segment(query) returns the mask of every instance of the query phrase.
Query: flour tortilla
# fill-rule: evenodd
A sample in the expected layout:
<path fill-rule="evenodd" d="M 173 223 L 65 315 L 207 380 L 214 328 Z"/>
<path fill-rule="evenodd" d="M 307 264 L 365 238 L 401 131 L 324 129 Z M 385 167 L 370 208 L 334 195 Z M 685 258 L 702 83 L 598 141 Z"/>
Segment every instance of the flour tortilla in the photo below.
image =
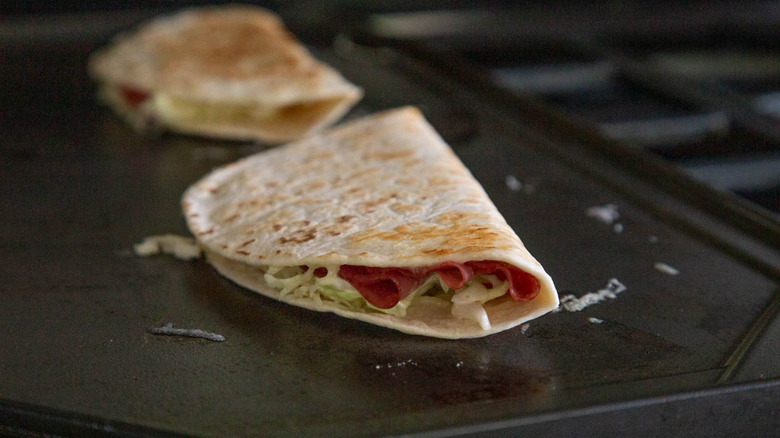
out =
<path fill-rule="evenodd" d="M 240 285 L 278 300 L 280 293 L 267 285 L 259 268 L 267 266 L 313 266 L 345 264 L 378 267 L 417 267 L 437 265 L 447 261 L 461 262 L 491 260 L 507 262 L 536 277 L 542 287 L 537 297 L 527 302 L 516 302 L 507 296 L 485 303 L 492 327 L 485 331 L 476 322 L 452 317 L 448 310 L 411 304 L 405 317 L 370 311 L 352 311 L 328 301 L 283 297 L 286 302 L 312 310 L 325 311 L 414 334 L 446 338 L 478 337 L 505 330 L 546 313 L 559 305 L 553 281 L 522 243 L 472 175 L 416 108 L 406 107 L 365 117 L 303 140 L 248 157 L 213 171 L 188 189 L 183 196 L 182 203 L 187 223 L 214 268 Z"/>
<path fill-rule="evenodd" d="M 295 140 L 336 122 L 362 97 L 362 90 L 349 82 L 337 71 L 314 58 L 288 31 L 276 15 L 262 8 L 242 5 L 229 5 L 195 8 L 152 20 L 130 33 L 120 35 L 107 47 L 93 54 L 89 62 L 90 74 L 101 86 L 100 94 L 104 101 L 133 125 L 144 126 L 151 121 L 177 132 L 212 137 L 241 140 L 256 140 L 272 143 Z M 131 104 L 124 96 L 125 90 L 150 96 L 138 105 Z"/>

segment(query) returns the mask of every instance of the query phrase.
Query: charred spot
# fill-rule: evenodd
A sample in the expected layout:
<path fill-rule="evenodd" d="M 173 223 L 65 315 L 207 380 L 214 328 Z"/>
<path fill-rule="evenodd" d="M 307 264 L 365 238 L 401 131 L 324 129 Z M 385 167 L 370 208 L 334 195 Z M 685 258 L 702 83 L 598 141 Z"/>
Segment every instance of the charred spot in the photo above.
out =
<path fill-rule="evenodd" d="M 280 224 L 273 224 L 272 227 L 273 231 L 277 232 L 281 230 L 284 226 Z"/>
<path fill-rule="evenodd" d="M 341 216 L 337 219 L 338 223 L 345 223 L 355 219 L 355 216 L 353 215 L 345 215 Z"/>
<path fill-rule="evenodd" d="M 226 223 L 229 223 L 239 218 L 240 216 L 239 214 L 235 214 L 230 216 L 229 217 L 224 219 L 225 224 Z"/>
<path fill-rule="evenodd" d="M 250 254 L 249 252 L 242 250 L 237 250 L 236 253 L 242 255 L 249 256 Z"/>
<path fill-rule="evenodd" d="M 243 242 L 239 247 L 239 248 L 243 248 L 252 243 L 257 239 L 250 239 L 250 240 Z"/>
<path fill-rule="evenodd" d="M 315 229 L 302 229 L 294 232 L 289 237 L 285 236 L 280 237 L 278 240 L 279 244 L 302 243 L 315 239 L 317 234 Z"/>
<path fill-rule="evenodd" d="M 212 227 L 207 230 L 199 232 L 198 235 L 202 236 L 211 234 L 214 232 L 214 228 Z"/>

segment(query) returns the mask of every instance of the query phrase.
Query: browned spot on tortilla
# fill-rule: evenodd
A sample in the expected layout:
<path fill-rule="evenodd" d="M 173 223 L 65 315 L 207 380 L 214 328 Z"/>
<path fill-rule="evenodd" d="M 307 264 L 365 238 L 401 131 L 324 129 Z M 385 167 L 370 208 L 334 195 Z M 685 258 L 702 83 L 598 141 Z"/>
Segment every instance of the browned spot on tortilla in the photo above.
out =
<path fill-rule="evenodd" d="M 324 188 L 326 185 L 324 182 L 320 181 L 315 181 L 307 186 L 305 190 L 312 191 L 313 191 Z"/>
<path fill-rule="evenodd" d="M 392 230 L 382 232 L 373 230 L 356 234 L 351 239 L 352 244 L 362 244 L 368 242 L 418 242 L 437 247 L 431 251 L 447 251 L 446 254 L 462 251 L 477 251 L 500 248 L 509 248 L 504 242 L 508 241 L 505 236 L 482 225 L 484 215 L 464 212 L 452 212 L 440 216 L 434 223 L 425 223 L 415 222 L 399 226 Z"/>
<path fill-rule="evenodd" d="M 202 231 L 198 233 L 197 234 L 201 236 L 212 234 L 214 231 L 214 227 L 207 229 L 209 230 Z"/>
<path fill-rule="evenodd" d="M 266 198 L 257 198 L 239 202 L 236 206 L 241 209 L 249 207 L 253 209 L 260 210 L 280 203 L 288 200 L 289 196 L 278 194 L 277 195 L 273 195 Z"/>
<path fill-rule="evenodd" d="M 422 163 L 422 162 L 423 161 L 416 157 L 412 158 L 411 158 L 404 160 L 403 164 L 404 166 L 413 167 L 418 165 Z"/>
<path fill-rule="evenodd" d="M 241 208 L 250 207 L 258 205 L 261 201 L 257 199 L 252 199 L 254 200 L 243 201 L 237 204 L 237 207 Z"/>
<path fill-rule="evenodd" d="M 434 175 L 427 178 L 427 184 L 430 186 L 437 186 L 450 185 L 454 183 L 454 181 L 447 177 L 438 175 Z"/>
<path fill-rule="evenodd" d="M 403 178 L 399 178 L 397 181 L 398 184 L 403 185 L 416 185 L 420 183 L 420 180 L 416 178 L 410 177 L 407 177 Z"/>
<path fill-rule="evenodd" d="M 278 243 L 283 244 L 292 244 L 303 243 L 312 240 L 316 238 L 317 232 L 315 228 L 310 228 L 306 229 L 300 229 L 295 231 L 288 236 L 283 236 L 278 239 Z"/>
<path fill-rule="evenodd" d="M 284 226 L 280 224 L 273 224 L 272 227 L 273 231 L 277 232 L 281 230 Z"/>
<path fill-rule="evenodd" d="M 387 204 L 391 199 L 391 198 L 385 197 L 376 199 L 362 202 L 357 205 L 358 211 L 364 214 L 374 212 L 376 207 Z"/>
<path fill-rule="evenodd" d="M 351 180 L 360 178 L 362 177 L 371 175 L 379 172 L 379 170 L 374 168 L 367 168 L 369 169 L 359 170 L 347 176 L 347 179 Z"/>
<path fill-rule="evenodd" d="M 175 72 L 181 70 L 189 72 L 195 69 L 208 77 L 223 78 L 256 78 L 259 71 L 265 75 L 280 74 L 297 76 L 307 74 L 311 69 L 311 62 L 301 55 L 294 38 L 278 21 L 264 16 L 248 15 L 246 10 L 236 10 L 221 14 L 199 14 L 194 16 L 192 24 L 178 31 L 178 39 L 162 39 L 158 43 L 158 51 L 162 51 L 163 69 Z M 268 53 L 260 62 L 245 62 L 257 59 L 257 53 Z M 191 42 L 201 40 L 204 35 L 211 35 L 198 45 Z"/>
<path fill-rule="evenodd" d="M 247 256 L 251 254 L 250 253 L 246 251 L 242 250 L 237 250 L 236 253 Z"/>
<path fill-rule="evenodd" d="M 454 250 L 450 249 L 434 248 L 436 249 L 430 249 L 421 251 L 425 254 L 440 256 L 447 255 L 451 254 L 455 252 Z"/>
<path fill-rule="evenodd" d="M 296 202 L 297 205 L 312 205 L 325 204 L 331 202 L 330 200 L 326 200 L 311 198 L 303 198 Z"/>
<path fill-rule="evenodd" d="M 355 216 L 353 215 L 342 215 L 344 216 L 340 216 L 337 220 L 338 223 L 345 223 L 354 219 L 355 219 Z"/>
<path fill-rule="evenodd" d="M 327 160 L 332 158 L 336 155 L 331 151 L 324 151 L 317 153 L 310 154 L 307 161 L 318 161 Z"/>
<path fill-rule="evenodd" d="M 390 205 L 390 209 L 395 212 L 401 214 L 420 211 L 424 209 L 418 205 L 399 203 L 401 202 L 397 202 Z"/>
<path fill-rule="evenodd" d="M 239 247 L 239 248 L 243 248 L 252 243 L 257 239 L 250 239 L 250 240 L 243 242 Z"/>
<path fill-rule="evenodd" d="M 413 157 L 415 155 L 415 151 L 411 149 L 400 149 L 402 150 L 379 151 L 367 153 L 366 156 L 367 159 L 371 159 L 379 161 L 387 161 Z"/>
<path fill-rule="evenodd" d="M 223 220 L 224 223 L 228 223 L 232 222 L 240 217 L 240 214 L 234 214 L 228 217 Z"/>

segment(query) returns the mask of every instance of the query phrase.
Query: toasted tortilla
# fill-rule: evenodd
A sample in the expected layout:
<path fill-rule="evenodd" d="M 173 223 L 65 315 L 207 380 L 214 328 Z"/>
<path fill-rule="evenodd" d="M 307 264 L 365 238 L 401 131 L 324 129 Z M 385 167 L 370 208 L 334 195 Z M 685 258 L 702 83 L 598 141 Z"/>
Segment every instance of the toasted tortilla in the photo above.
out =
<path fill-rule="evenodd" d="M 276 15 L 262 8 L 242 5 L 229 5 L 197 8 L 158 18 L 144 24 L 134 31 L 117 36 L 111 44 L 95 53 L 89 60 L 89 72 L 100 85 L 100 95 L 106 103 L 136 127 L 154 123 L 177 132 L 210 137 L 275 143 L 299 139 L 337 121 L 362 97 L 362 90 L 349 82 L 336 70 L 316 59 L 286 28 Z"/>
<path fill-rule="evenodd" d="M 266 296 L 315 311 L 324 311 L 413 334 L 447 338 L 479 337 L 505 330 L 539 316 L 559 306 L 553 281 L 522 243 L 473 176 L 416 108 L 404 107 L 359 119 L 306 139 L 248 157 L 213 171 L 188 189 L 181 199 L 187 223 L 212 265 L 226 278 Z M 487 331 L 471 320 L 456 318 L 440 306 L 418 305 L 413 301 L 404 317 L 368 310 L 353 310 L 326 299 L 283 297 L 263 280 L 263 270 L 269 266 L 334 266 L 349 265 L 410 268 L 437 265 L 448 261 L 462 263 L 483 260 L 506 262 L 534 276 L 541 287 L 534 300 L 519 303 L 506 296 L 489 301 L 484 306 L 492 325 Z"/>

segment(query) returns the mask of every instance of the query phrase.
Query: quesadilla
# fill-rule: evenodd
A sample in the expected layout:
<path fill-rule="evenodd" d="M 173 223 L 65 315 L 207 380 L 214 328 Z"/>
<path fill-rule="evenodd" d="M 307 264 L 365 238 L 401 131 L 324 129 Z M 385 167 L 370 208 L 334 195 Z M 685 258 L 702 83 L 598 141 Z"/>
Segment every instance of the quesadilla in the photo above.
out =
<path fill-rule="evenodd" d="M 273 143 L 295 140 L 337 121 L 362 97 L 362 90 L 345 79 L 339 72 L 315 58 L 286 28 L 278 16 L 262 8 L 240 5 L 230 5 L 188 9 L 179 13 L 154 19 L 132 32 L 120 35 L 109 45 L 91 56 L 89 63 L 90 74 L 99 83 L 101 99 L 136 127 L 155 124 L 180 133 L 239 140 L 257 140 Z"/>
<path fill-rule="evenodd" d="M 185 191 L 181 201 L 188 226 L 211 264 L 225 277 L 260 294 L 311 310 L 324 311 L 413 334 L 445 338 L 478 337 L 508 329 L 557 308 L 558 298 L 552 279 L 528 251 L 466 167 L 415 107 L 405 107 L 361 118 L 297 142 L 250 156 L 212 171 Z"/>

